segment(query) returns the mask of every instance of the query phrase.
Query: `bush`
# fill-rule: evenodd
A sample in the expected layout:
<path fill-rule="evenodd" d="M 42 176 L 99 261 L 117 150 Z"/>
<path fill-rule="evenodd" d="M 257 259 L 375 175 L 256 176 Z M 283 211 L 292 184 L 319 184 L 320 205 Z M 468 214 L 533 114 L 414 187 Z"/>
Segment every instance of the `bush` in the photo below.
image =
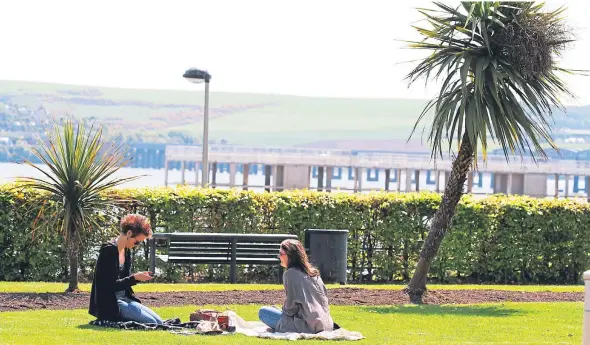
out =
<path fill-rule="evenodd" d="M 440 196 L 433 193 L 388 193 L 382 192 L 366 194 L 326 193 L 310 191 L 290 191 L 270 193 L 258 193 L 247 191 L 187 188 L 161 188 L 111 191 L 129 200 L 125 212 L 136 212 L 148 215 L 156 232 L 179 232 L 289 233 L 304 238 L 303 231 L 308 228 L 349 229 L 349 280 L 356 282 L 375 281 L 405 281 L 411 276 L 429 223 L 440 202 Z M 511 283 L 578 283 L 584 270 L 590 267 L 589 205 L 572 200 L 533 199 L 529 197 L 497 195 L 482 199 L 465 196 L 459 205 L 452 226 L 432 267 L 431 280 L 446 282 Z M 67 263 L 61 240 L 56 234 L 33 235 L 31 231 L 37 205 L 25 205 L 32 192 L 27 190 L 11 190 L 9 185 L 0 188 L 0 280 L 64 280 L 67 274 Z M 227 277 L 227 267 L 214 265 L 170 266 L 159 264 L 164 270 L 164 278 L 170 281 L 191 280 L 218 281 Z M 91 277 L 97 245 L 116 234 L 116 223 L 88 235 L 81 258 L 82 276 Z M 275 274 L 272 267 L 241 268 L 239 280 L 249 281 Z M 147 247 L 135 251 L 135 262 L 138 269 L 147 269 Z"/>

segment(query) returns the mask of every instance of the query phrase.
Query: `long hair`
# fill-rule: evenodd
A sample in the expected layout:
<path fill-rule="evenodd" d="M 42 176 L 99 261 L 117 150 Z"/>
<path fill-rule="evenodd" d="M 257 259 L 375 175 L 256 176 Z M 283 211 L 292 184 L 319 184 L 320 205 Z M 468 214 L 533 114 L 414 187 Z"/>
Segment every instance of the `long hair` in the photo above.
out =
<path fill-rule="evenodd" d="M 292 239 L 286 239 L 281 244 L 281 249 L 284 251 L 288 258 L 288 268 L 295 268 L 299 269 L 306 274 L 311 277 L 317 277 L 320 273 L 309 261 L 308 257 L 303 246 L 300 241 Z"/>

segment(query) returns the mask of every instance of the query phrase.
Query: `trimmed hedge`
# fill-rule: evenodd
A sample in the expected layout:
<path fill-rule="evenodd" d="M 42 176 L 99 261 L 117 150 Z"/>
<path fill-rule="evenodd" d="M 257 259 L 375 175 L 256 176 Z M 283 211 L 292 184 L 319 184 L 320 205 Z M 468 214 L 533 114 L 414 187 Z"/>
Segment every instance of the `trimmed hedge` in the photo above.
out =
<path fill-rule="evenodd" d="M 439 205 L 440 196 L 433 193 L 386 193 L 356 194 L 297 191 L 262 193 L 247 191 L 186 188 L 165 188 L 112 191 L 129 200 L 126 212 L 137 212 L 147 215 L 157 231 L 265 233 L 288 233 L 298 235 L 301 240 L 305 228 L 349 229 L 349 281 L 405 281 L 411 276 L 430 220 Z M 496 195 L 484 199 L 465 196 L 459 205 L 452 226 L 431 269 L 431 280 L 444 282 L 511 283 L 579 283 L 584 270 L 590 268 L 590 206 L 585 202 Z M 33 191 L 12 189 L 6 185 L 0 187 L 0 280 L 61 281 L 67 276 L 67 262 L 61 240 L 57 234 L 33 235 L 31 231 L 36 206 L 26 205 Z M 183 266 L 167 266 L 160 263 L 164 270 L 164 280 L 177 281 L 188 279 L 203 280 L 226 280 L 228 267 L 211 265 Z M 89 235 L 81 255 L 81 277 L 90 277 L 96 254 L 97 245 L 116 234 L 116 223 Z M 244 267 L 239 278 L 243 281 L 259 280 L 269 276 L 269 267 L 251 268 Z M 147 268 L 147 247 L 136 251 L 136 265 Z"/>

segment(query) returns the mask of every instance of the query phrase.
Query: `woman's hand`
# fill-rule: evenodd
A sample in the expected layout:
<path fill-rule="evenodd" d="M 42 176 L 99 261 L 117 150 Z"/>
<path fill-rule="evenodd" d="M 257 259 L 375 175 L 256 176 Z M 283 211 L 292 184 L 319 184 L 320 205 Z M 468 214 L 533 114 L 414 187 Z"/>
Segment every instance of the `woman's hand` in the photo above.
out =
<path fill-rule="evenodd" d="M 150 272 L 138 272 L 133 275 L 136 281 L 148 281 L 154 278 L 148 273 Z"/>

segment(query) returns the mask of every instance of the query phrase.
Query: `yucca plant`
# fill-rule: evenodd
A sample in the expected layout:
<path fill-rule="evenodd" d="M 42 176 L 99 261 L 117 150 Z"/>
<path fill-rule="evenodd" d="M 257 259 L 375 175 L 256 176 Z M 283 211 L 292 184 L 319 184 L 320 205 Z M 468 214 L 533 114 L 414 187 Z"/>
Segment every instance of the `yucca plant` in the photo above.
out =
<path fill-rule="evenodd" d="M 507 160 L 512 156 L 528 153 L 535 159 L 546 158 L 544 145 L 557 149 L 550 133 L 554 108 L 564 109 L 560 96 L 573 96 L 558 74 L 581 72 L 560 68 L 557 63 L 561 53 L 573 39 L 573 34 L 564 23 L 563 8 L 546 12 L 543 5 L 530 2 L 482 2 L 461 2 L 460 6 L 454 8 L 439 2 L 434 2 L 435 9 L 419 9 L 428 25 L 415 28 L 424 40 L 408 42 L 410 48 L 430 51 L 429 56 L 419 62 L 407 76 L 410 84 L 419 79 L 442 81 L 438 95 L 427 104 L 416 122 L 416 126 L 428 116 L 432 117 L 428 138 L 434 160 L 442 158 L 448 151 L 453 158 L 452 168 L 441 203 L 429 226 L 429 233 L 423 245 L 414 275 L 406 289 L 412 303 L 421 303 L 430 266 L 451 223 L 457 204 L 461 198 L 468 173 L 476 164 L 480 154 L 485 162 L 489 139 L 499 144 L 502 148 Z M 453 153 L 453 147 L 458 147 L 458 153 Z"/>
<path fill-rule="evenodd" d="M 121 201 L 107 196 L 105 192 L 116 186 L 137 178 L 138 177 L 116 178 L 115 173 L 129 162 L 126 145 L 116 142 L 107 144 L 103 136 L 103 127 L 88 127 L 81 121 L 75 123 L 71 118 L 61 124 L 55 123 L 48 131 L 45 138 L 38 136 L 38 146 L 30 148 L 36 157 L 40 159 L 45 166 L 37 165 L 27 160 L 23 162 L 42 173 L 43 178 L 24 177 L 21 186 L 32 188 L 43 192 L 42 206 L 33 226 L 34 231 L 58 231 L 64 236 L 69 263 L 69 285 L 66 291 L 76 291 L 78 287 L 78 262 L 81 244 L 86 234 L 93 230 L 98 231 L 104 224 L 104 220 L 115 215 Z"/>

